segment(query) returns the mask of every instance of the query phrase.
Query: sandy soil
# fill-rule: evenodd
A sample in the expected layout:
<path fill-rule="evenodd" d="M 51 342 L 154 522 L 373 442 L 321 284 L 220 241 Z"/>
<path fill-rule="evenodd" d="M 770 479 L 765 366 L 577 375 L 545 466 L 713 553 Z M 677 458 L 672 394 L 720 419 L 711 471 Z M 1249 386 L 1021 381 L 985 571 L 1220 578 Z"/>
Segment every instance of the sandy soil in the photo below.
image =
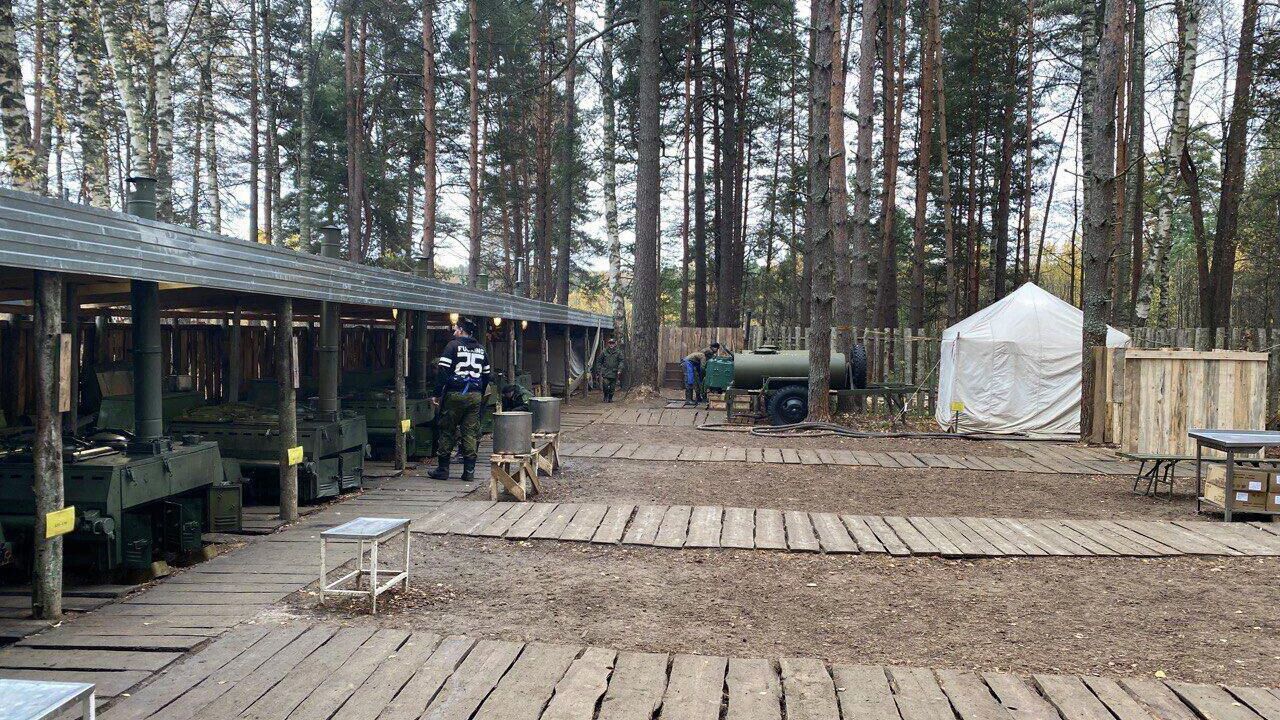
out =
<path fill-rule="evenodd" d="M 875 438 L 813 437 L 772 437 L 753 435 L 748 432 L 710 431 L 686 427 L 645 426 L 597 422 L 584 428 L 565 433 L 565 438 L 570 442 L 593 443 L 647 443 L 663 445 L 759 447 L 814 448 L 877 451 L 894 451 L 993 456 L 1023 456 L 1021 452 L 993 442 L 952 439 Z"/>
<path fill-rule="evenodd" d="M 683 551 L 560 543 L 513 543 L 501 540 L 415 537 L 414 590 L 380 601 L 380 614 L 372 619 L 363 610 L 315 609 L 315 595 L 296 593 L 289 611 L 307 617 L 493 637 L 592 644 L 623 649 L 765 657 L 815 656 L 838 662 L 1149 677 L 1160 669 L 1176 680 L 1280 686 L 1280 623 L 1273 609 L 1280 603 L 1280 559 L 1008 559 L 971 562 L 741 551 Z"/>
<path fill-rule="evenodd" d="M 853 467 L 826 468 L 800 465 L 639 461 L 565 458 L 566 472 L 546 480 L 540 501 L 716 505 L 884 515 L 1081 518 L 1195 519 L 1193 498 L 1184 495 L 1172 502 L 1131 494 L 1132 479 L 1125 476 L 1094 476 L 1005 473 L 944 469 L 896 469 Z"/>

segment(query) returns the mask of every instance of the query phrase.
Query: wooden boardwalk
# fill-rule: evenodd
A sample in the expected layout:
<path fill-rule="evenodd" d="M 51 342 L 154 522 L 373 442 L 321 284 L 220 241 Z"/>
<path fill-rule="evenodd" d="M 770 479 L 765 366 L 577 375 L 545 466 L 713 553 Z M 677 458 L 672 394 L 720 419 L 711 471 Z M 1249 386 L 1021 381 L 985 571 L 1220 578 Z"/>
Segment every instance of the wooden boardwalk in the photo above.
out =
<path fill-rule="evenodd" d="M 229 720 L 236 718 L 283 720 L 388 720 L 418 718 L 442 720 L 776 720 L 1136 720 L 1280 720 L 1280 693 L 1272 689 L 1169 682 L 1153 679 L 1108 679 L 1067 675 L 1022 675 L 827 663 L 815 658 L 764 659 L 618 651 L 597 647 L 476 639 L 402 630 L 319 625 L 240 626 L 107 710 L 103 720 Z"/>
<path fill-rule="evenodd" d="M 1185 521 L 1033 519 L 957 517 L 894 517 L 713 506 L 480 502 L 455 502 L 412 525 L 414 532 L 525 540 L 536 539 L 692 549 L 721 548 L 845 554 L 885 554 L 897 556 L 940 556 L 944 558 L 1073 557 L 1280 556 L 1280 524 Z"/>
<path fill-rule="evenodd" d="M 271 535 L 245 538 L 246 545 L 167 577 L 155 585 L 112 604 L 96 599 L 92 613 L 69 616 L 62 625 L 28 636 L 0 650 L 0 677 L 25 677 L 96 682 L 100 701 L 116 697 L 165 668 L 185 653 L 266 610 L 290 594 L 318 580 L 318 532 L 360 515 L 421 518 L 474 488 L 477 483 L 439 482 L 420 477 L 405 476 L 372 480 L 365 491 L 306 516 L 283 531 Z M 354 558 L 354 544 L 330 544 L 330 565 Z M 74 607 L 89 601 L 70 598 L 66 601 Z"/>
<path fill-rule="evenodd" d="M 661 445 L 645 443 L 584 443 L 563 441 L 560 454 L 570 457 L 653 461 L 742 462 L 754 464 L 788 464 L 799 465 L 923 469 L 927 468 L 1026 473 L 1108 475 L 1136 475 L 1137 463 L 1122 461 L 1099 451 L 1068 452 L 1064 449 L 1036 448 L 1037 455 L 1005 456 L 939 454 L 899 451 L 870 451 L 812 448 L 747 447 L 739 445 Z"/>

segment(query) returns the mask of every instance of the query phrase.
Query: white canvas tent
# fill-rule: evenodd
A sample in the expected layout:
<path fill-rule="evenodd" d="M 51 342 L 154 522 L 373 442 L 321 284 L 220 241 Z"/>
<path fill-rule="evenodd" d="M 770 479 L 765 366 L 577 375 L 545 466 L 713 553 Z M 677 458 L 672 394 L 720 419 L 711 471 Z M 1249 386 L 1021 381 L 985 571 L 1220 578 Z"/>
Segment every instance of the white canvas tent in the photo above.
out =
<path fill-rule="evenodd" d="M 1040 436 L 1079 435 L 1080 411 L 1083 312 L 1029 281 L 1010 295 L 946 329 L 942 334 L 936 419 L 945 429 L 955 425 L 960 432 L 1021 433 Z M 1108 328 L 1107 346 L 1127 347 L 1130 337 L 1112 328 Z M 953 411 L 952 402 L 963 403 L 963 410 Z"/>

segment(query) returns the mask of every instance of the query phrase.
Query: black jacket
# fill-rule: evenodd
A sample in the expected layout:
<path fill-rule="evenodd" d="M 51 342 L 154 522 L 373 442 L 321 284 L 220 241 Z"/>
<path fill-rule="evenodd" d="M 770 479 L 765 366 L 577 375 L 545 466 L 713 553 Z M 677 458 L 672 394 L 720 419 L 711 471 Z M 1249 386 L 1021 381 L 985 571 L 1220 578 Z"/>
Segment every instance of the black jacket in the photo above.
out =
<path fill-rule="evenodd" d="M 491 378 L 491 369 L 485 348 L 472 337 L 463 336 L 449 342 L 438 361 L 435 386 L 435 397 L 441 397 L 448 392 L 484 392 Z"/>

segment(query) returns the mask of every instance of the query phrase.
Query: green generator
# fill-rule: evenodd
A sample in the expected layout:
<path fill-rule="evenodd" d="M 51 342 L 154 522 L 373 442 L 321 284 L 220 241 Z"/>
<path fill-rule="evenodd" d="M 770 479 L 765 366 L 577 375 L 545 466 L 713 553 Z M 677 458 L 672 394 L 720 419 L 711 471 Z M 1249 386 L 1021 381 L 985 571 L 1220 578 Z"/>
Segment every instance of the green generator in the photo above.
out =
<path fill-rule="evenodd" d="M 272 504 L 278 501 L 278 470 L 281 453 L 278 415 L 263 408 L 248 404 L 224 404 L 196 408 L 171 423 L 172 432 L 198 435 L 217 442 L 224 455 L 238 461 L 244 475 L 249 481 L 246 486 L 248 504 Z M 303 448 L 303 462 L 298 466 L 299 502 L 312 503 L 360 488 L 362 481 L 368 435 L 365 417 L 345 409 L 336 420 L 323 420 L 311 409 L 299 407 L 297 417 L 298 444 Z"/>
<path fill-rule="evenodd" d="M 209 489 L 223 480 L 223 470 L 218 444 L 189 437 L 154 454 L 129 454 L 116 444 L 71 440 L 64 451 L 65 505 L 75 507 L 75 529 L 66 536 L 65 563 L 68 569 L 103 577 L 118 569 L 147 569 L 158 556 L 192 553 L 201 549 Z M 35 514 L 34 475 L 30 449 L 25 447 L 0 458 L 0 519 L 5 539 L 15 547 L 15 556 L 24 561 L 30 557 Z"/>
<path fill-rule="evenodd" d="M 101 399 L 97 420 L 95 424 L 98 429 L 109 430 L 121 430 L 133 432 L 135 428 L 134 415 L 134 399 L 132 394 L 107 396 Z M 162 399 L 163 425 L 167 433 L 170 424 L 173 419 L 184 414 L 192 409 L 205 405 L 207 401 L 201 393 L 194 391 L 163 392 Z"/>
<path fill-rule="evenodd" d="M 342 404 L 345 409 L 359 413 L 365 417 L 371 447 L 374 457 L 388 458 L 394 453 L 395 435 L 400 431 L 393 393 L 387 390 L 374 390 L 359 393 L 352 397 L 343 399 Z M 410 429 L 406 436 L 406 447 L 408 458 L 434 457 L 434 432 L 435 408 L 429 398 L 406 398 L 406 413 L 410 423 Z"/>

